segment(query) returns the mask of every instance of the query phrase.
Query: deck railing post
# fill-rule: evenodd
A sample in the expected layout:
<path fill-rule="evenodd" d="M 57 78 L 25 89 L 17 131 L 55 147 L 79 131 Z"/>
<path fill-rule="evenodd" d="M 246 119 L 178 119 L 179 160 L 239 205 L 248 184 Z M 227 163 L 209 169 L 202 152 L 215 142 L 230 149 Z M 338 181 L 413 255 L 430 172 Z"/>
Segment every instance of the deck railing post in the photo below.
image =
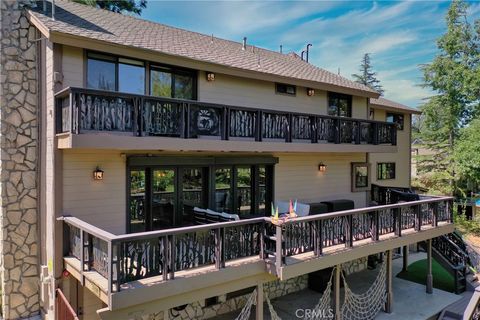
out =
<path fill-rule="evenodd" d="M 373 225 L 372 227 L 373 231 L 372 240 L 375 241 L 379 241 L 380 231 L 380 219 L 378 210 L 375 210 L 373 213 Z"/>
<path fill-rule="evenodd" d="M 84 276 L 85 266 L 85 251 L 86 249 L 84 236 L 84 232 L 81 228 L 80 230 L 80 242 L 81 246 L 80 257 L 80 261 L 81 265 L 80 269 L 81 277 L 80 282 L 83 287 L 84 284 L 84 280 L 85 280 Z"/>
<path fill-rule="evenodd" d="M 223 114 L 222 112 L 223 116 L 222 132 L 221 139 L 224 140 L 229 140 L 230 122 L 230 118 L 229 114 L 230 109 L 228 107 L 224 107 L 222 108 Z"/>
<path fill-rule="evenodd" d="M 169 264 L 170 266 L 169 259 L 169 245 L 168 236 L 162 236 L 160 242 L 161 240 L 162 246 L 163 261 L 162 268 L 162 275 L 163 281 L 167 281 L 168 280 Z"/>
<path fill-rule="evenodd" d="M 293 132 L 292 126 L 293 120 L 293 116 L 290 112 L 289 114 L 287 114 L 286 132 L 286 141 L 287 143 L 291 143 L 292 141 L 292 130 Z"/>
<path fill-rule="evenodd" d="M 335 134 L 334 138 L 334 142 L 335 144 L 339 144 L 340 143 L 341 125 L 341 120 L 339 118 L 335 118 L 337 119 L 334 119 L 334 123 L 335 123 L 334 127 L 335 129 L 334 134 Z"/>
<path fill-rule="evenodd" d="M 263 125 L 262 116 L 262 112 L 263 111 L 259 110 L 257 111 L 256 112 L 256 117 L 255 136 L 255 141 L 262 141 L 263 133 Z"/>
<path fill-rule="evenodd" d="M 185 126 L 185 135 L 184 137 L 188 139 L 188 138 L 192 137 L 190 135 L 190 118 L 191 106 L 189 103 L 185 103 L 185 118 L 184 122 Z"/>
<path fill-rule="evenodd" d="M 334 275 L 334 284 L 333 282 L 334 288 L 334 296 L 335 316 L 335 320 L 340 320 L 342 319 L 341 310 L 340 289 L 341 277 L 341 272 L 342 272 L 340 263 L 333 268 Z"/>
<path fill-rule="evenodd" d="M 392 139 L 391 144 L 394 146 L 398 145 L 397 144 L 397 129 L 396 124 L 392 124 L 391 127 L 391 141 Z"/>
<path fill-rule="evenodd" d="M 283 246 L 282 231 L 282 227 L 278 225 L 277 224 L 275 228 L 276 230 L 275 234 L 276 254 L 275 253 L 276 262 L 275 260 L 276 266 L 276 270 L 278 276 L 281 272 L 281 268 L 283 265 Z"/>
<path fill-rule="evenodd" d="M 318 121 L 316 116 L 312 116 L 311 118 L 310 116 L 311 128 L 311 142 L 314 143 L 318 143 L 318 125 L 317 123 Z"/>
<path fill-rule="evenodd" d="M 432 239 L 428 239 L 426 242 L 427 246 L 427 273 L 426 292 L 428 294 L 432 294 L 433 292 L 433 285 L 432 266 Z"/>
<path fill-rule="evenodd" d="M 373 143 L 374 145 L 378 145 L 379 143 L 379 127 L 378 123 L 374 122 L 373 125 Z"/>
<path fill-rule="evenodd" d="M 225 267 L 224 250 L 223 245 L 224 247 L 224 228 L 219 228 L 215 230 L 215 267 L 218 269 L 223 268 Z"/>
<path fill-rule="evenodd" d="M 392 274 L 392 262 L 393 250 L 388 250 L 386 256 L 386 281 L 387 297 L 385 305 L 385 312 L 388 313 L 392 313 L 393 305 L 393 295 Z"/>
<path fill-rule="evenodd" d="M 108 292 L 109 300 L 113 291 L 113 253 L 112 242 L 108 240 L 107 245 L 107 260 L 108 258 L 107 266 L 108 286 Z"/>
<path fill-rule="evenodd" d="M 168 236 L 169 256 L 168 260 L 169 262 L 169 279 L 173 280 L 175 276 L 175 258 L 176 260 L 175 253 L 175 246 L 176 248 L 175 241 L 175 237 L 174 235 L 170 235 Z"/>

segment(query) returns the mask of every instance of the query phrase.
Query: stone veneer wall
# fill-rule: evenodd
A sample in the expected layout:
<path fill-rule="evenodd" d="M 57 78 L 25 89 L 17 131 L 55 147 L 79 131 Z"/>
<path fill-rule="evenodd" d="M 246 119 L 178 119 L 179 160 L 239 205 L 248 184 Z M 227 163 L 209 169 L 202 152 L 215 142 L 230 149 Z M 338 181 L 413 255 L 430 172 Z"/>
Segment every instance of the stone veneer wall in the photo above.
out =
<path fill-rule="evenodd" d="M 0 118 L 1 159 L 0 163 L 1 177 L 0 258 L 0 272 L 2 295 L 2 314 L 5 319 L 13 319 L 29 317 L 39 314 L 39 286 L 37 230 L 37 157 L 38 149 L 37 94 L 36 46 L 36 32 L 24 15 L 23 7 L 27 1 L 1 0 L 1 26 L 2 30 L 1 51 L 1 109 Z"/>

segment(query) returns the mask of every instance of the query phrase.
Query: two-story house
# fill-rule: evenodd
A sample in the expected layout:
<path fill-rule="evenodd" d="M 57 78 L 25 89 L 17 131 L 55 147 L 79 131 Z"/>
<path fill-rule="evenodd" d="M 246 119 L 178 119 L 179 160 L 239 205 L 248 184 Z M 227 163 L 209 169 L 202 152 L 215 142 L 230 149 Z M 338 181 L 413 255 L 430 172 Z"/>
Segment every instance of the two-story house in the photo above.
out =
<path fill-rule="evenodd" d="M 387 204 L 382 201 L 389 186 L 405 190 L 410 188 L 410 145 L 411 115 L 418 111 L 382 98 L 374 90 L 308 63 L 294 54 L 285 54 L 255 47 L 246 40 L 237 42 L 175 28 L 66 1 L 58 1 L 23 10 L 16 4 L 7 3 L 3 21 L 13 21 L 3 44 L 12 48 L 3 71 L 7 109 L 2 110 L 4 152 L 2 181 L 8 188 L 3 194 L 2 258 L 3 315 L 9 320 L 41 312 L 46 318 L 69 319 L 66 314 L 77 314 L 84 319 L 139 319 L 211 317 L 229 311 L 240 310 L 251 301 L 264 301 L 307 287 L 308 275 L 334 266 L 331 307 L 337 319 L 341 319 L 340 284 L 341 270 L 348 272 L 351 265 L 366 267 L 367 256 L 386 252 L 383 296 L 387 313 L 394 304 L 391 281 L 392 250 L 425 240 L 431 263 L 431 239 L 453 231 L 451 201 L 448 197 L 417 197 L 415 201 Z M 35 173 L 33 186 L 24 194 L 28 181 L 22 170 Z M 263 318 L 263 303 L 257 303 L 257 319 Z M 374 200 L 371 191 L 372 183 L 378 186 Z M 296 202 L 295 215 L 287 204 Z M 26 220 L 34 211 L 36 219 Z M 431 273 L 427 290 L 431 290 Z M 38 272 L 28 269 L 33 264 Z"/>

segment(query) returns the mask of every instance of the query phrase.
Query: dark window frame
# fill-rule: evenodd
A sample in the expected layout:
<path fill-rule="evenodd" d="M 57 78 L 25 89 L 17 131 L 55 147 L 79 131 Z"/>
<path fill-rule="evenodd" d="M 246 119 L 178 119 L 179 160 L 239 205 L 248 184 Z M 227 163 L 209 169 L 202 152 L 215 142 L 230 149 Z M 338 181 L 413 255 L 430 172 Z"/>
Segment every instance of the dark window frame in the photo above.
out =
<path fill-rule="evenodd" d="M 385 121 L 389 123 L 395 123 L 397 127 L 397 130 L 404 130 L 405 119 L 405 115 L 401 113 L 389 112 L 387 112 L 386 115 Z M 388 121 L 389 116 L 393 118 L 393 121 Z"/>
<path fill-rule="evenodd" d="M 227 213 L 239 214 L 236 209 L 238 200 L 236 199 L 237 191 L 237 167 L 250 167 L 252 171 L 251 198 L 251 211 L 253 215 L 244 218 L 252 218 L 260 216 L 255 213 L 259 213 L 259 195 L 258 176 L 260 166 L 265 166 L 266 182 L 266 186 L 265 207 L 264 216 L 269 216 L 268 212 L 269 202 L 273 203 L 274 199 L 274 165 L 278 162 L 277 158 L 270 157 L 234 158 L 229 157 L 221 158 L 210 158 L 160 157 L 139 157 L 133 156 L 128 158 L 126 168 L 127 183 L 126 190 L 127 201 L 126 210 L 126 232 L 131 233 L 130 214 L 131 171 L 140 170 L 144 170 L 146 179 L 145 192 L 145 222 L 147 230 L 152 230 L 152 210 L 151 202 L 153 198 L 153 191 L 152 178 L 154 169 L 171 169 L 175 171 L 175 185 L 174 224 L 178 223 L 182 220 L 180 207 L 182 204 L 181 198 L 183 170 L 192 167 L 204 169 L 204 192 L 203 196 L 208 208 L 215 210 L 215 170 L 218 168 L 231 168 L 231 186 L 233 195 L 232 210 Z"/>
<path fill-rule="evenodd" d="M 170 73 L 171 77 L 171 98 L 180 99 L 175 97 L 175 75 L 192 76 L 192 100 L 197 100 L 198 90 L 198 71 L 196 70 L 179 67 L 163 64 L 158 63 L 150 62 L 148 72 L 149 83 L 147 84 L 148 88 L 149 95 L 153 96 L 152 91 L 152 82 L 151 71 L 159 71 L 167 73 Z"/>
<path fill-rule="evenodd" d="M 382 163 L 377 163 L 377 180 L 392 180 L 396 179 L 396 163 L 394 162 L 380 162 Z"/>
<path fill-rule="evenodd" d="M 351 191 L 354 192 L 358 192 L 369 191 L 371 187 L 371 175 L 370 164 L 366 162 L 352 162 L 351 165 Z M 367 171 L 367 182 L 366 186 L 357 186 L 356 181 L 357 183 L 356 174 L 356 169 L 361 167 L 365 167 Z"/>
<path fill-rule="evenodd" d="M 167 64 L 126 56 L 113 54 L 94 50 L 84 50 L 84 87 L 87 88 L 88 78 L 88 60 L 91 59 L 115 63 L 115 91 L 119 93 L 119 70 L 118 65 L 121 63 L 135 66 L 139 66 L 125 62 L 119 62 L 120 59 L 125 59 L 138 61 L 143 63 L 145 72 L 144 79 L 144 93 L 141 95 L 151 95 L 150 75 L 150 71 L 155 68 L 160 69 L 173 70 L 179 74 L 187 75 L 191 75 L 193 80 L 192 87 L 192 100 L 197 100 L 198 96 L 198 70 Z M 88 54 L 98 55 L 106 57 L 111 57 L 111 59 L 94 58 L 90 58 Z M 174 81 L 172 81 L 172 85 L 174 85 Z M 172 92 L 174 92 L 173 87 L 172 88 Z"/>
<path fill-rule="evenodd" d="M 331 116 L 335 116 L 342 117 L 351 118 L 352 116 L 352 103 L 353 97 L 350 95 L 333 92 L 328 92 L 327 109 L 327 114 Z M 347 116 L 341 116 L 340 114 L 340 110 L 337 102 L 336 107 L 336 114 L 333 115 L 328 112 L 330 112 L 331 100 L 333 99 L 346 99 L 347 101 L 347 108 L 348 108 L 347 112 Z"/>
<path fill-rule="evenodd" d="M 297 87 L 294 85 L 282 83 L 275 83 L 275 93 L 278 94 L 283 95 L 295 97 L 297 92 Z M 289 93 L 287 88 L 289 87 L 293 88 L 293 93 Z M 281 90 L 281 88 L 286 88 L 283 90 Z"/>

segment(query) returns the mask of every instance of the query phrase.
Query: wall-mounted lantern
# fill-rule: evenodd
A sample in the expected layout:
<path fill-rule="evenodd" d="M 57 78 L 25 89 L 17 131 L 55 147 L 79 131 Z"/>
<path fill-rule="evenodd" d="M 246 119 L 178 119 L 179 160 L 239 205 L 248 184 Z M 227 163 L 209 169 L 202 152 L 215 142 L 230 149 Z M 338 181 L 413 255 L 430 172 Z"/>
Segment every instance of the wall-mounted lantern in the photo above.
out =
<path fill-rule="evenodd" d="M 319 162 L 321 163 L 318 165 L 318 168 L 319 172 L 326 172 L 326 166 L 323 162 Z"/>
<path fill-rule="evenodd" d="M 315 90 L 311 88 L 307 88 L 307 95 L 310 96 L 314 96 L 315 92 Z"/>
<path fill-rule="evenodd" d="M 104 171 L 102 170 L 98 167 L 93 171 L 93 176 L 94 180 L 103 180 L 104 176 Z"/>
<path fill-rule="evenodd" d="M 215 81 L 215 74 L 212 72 L 208 72 L 207 71 L 206 76 L 207 81 L 211 82 Z"/>

